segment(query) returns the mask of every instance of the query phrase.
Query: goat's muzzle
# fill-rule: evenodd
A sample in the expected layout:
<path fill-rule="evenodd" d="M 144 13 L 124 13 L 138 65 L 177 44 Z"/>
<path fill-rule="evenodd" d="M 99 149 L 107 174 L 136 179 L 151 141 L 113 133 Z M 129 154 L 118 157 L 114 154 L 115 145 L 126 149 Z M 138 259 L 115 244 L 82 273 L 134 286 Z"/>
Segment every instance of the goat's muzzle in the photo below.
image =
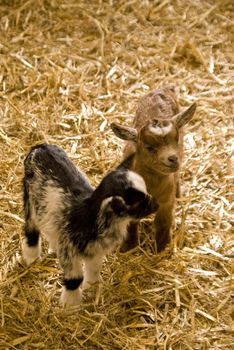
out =
<path fill-rule="evenodd" d="M 129 214 L 134 217 L 138 219 L 146 217 L 151 214 L 155 213 L 158 209 L 159 208 L 159 204 L 157 202 L 152 196 L 147 194 L 144 199 L 137 203 L 136 203 L 129 208 Z"/>
<path fill-rule="evenodd" d="M 165 172 L 172 173 L 170 172 L 175 172 L 179 169 L 180 161 L 179 163 L 179 158 L 175 155 L 171 155 L 171 157 L 170 155 L 164 163 L 163 161 L 163 165 L 165 169 Z"/>

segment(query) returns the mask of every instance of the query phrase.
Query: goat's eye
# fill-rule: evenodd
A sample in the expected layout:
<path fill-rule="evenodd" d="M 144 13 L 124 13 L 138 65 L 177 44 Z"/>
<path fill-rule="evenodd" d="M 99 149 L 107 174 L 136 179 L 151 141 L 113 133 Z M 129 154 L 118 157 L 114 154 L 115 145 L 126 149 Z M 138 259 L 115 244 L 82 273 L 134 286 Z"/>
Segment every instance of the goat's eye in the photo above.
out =
<path fill-rule="evenodd" d="M 149 146 L 148 145 L 144 147 L 148 150 L 148 151 L 153 153 L 154 151 L 155 153 L 155 147 Z"/>

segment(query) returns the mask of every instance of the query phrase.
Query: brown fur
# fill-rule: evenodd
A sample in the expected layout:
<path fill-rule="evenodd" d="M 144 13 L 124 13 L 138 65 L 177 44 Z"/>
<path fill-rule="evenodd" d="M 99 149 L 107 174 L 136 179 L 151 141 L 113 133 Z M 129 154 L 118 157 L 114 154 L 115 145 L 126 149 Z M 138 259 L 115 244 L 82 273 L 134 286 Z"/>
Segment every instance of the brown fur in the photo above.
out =
<path fill-rule="evenodd" d="M 128 140 L 125 147 L 123 156 L 125 160 L 133 154 L 132 160 L 127 166 L 141 175 L 145 180 L 148 192 L 156 199 L 160 206 L 154 220 L 155 236 L 158 252 L 162 251 L 170 241 L 170 233 L 174 218 L 175 197 L 179 195 L 180 191 L 179 180 L 179 169 L 183 155 L 183 132 L 181 127 L 191 119 L 197 106 L 194 103 L 186 112 L 179 113 L 179 107 L 174 92 L 168 88 L 154 90 L 141 99 L 133 123 L 134 128 L 124 127 L 116 124 L 112 124 L 112 128 L 116 135 L 123 139 Z M 134 247 L 137 241 L 137 223 L 132 223 L 129 228 L 129 234 L 127 239 L 122 247 L 122 251 L 126 251 Z"/>

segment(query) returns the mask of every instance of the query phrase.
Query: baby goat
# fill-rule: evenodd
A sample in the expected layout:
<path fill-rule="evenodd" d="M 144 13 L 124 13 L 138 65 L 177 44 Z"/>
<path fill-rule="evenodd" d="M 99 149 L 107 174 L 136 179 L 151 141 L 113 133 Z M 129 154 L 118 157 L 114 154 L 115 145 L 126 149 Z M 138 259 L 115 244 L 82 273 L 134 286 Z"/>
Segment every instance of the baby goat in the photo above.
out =
<path fill-rule="evenodd" d="M 22 246 L 23 256 L 28 266 L 40 256 L 41 248 L 40 233 L 43 232 L 48 240 L 50 249 L 57 252 L 61 266 L 64 272 L 64 284 L 60 301 L 65 305 L 77 305 L 81 299 L 81 288 L 85 289 L 91 284 L 99 281 L 101 265 L 105 255 L 113 250 L 124 241 L 127 233 L 127 227 L 130 221 L 142 218 L 156 211 L 159 205 L 147 192 L 145 183 L 141 176 L 121 166 L 107 175 L 95 190 L 91 187 L 87 178 L 71 161 L 63 150 L 56 145 L 42 144 L 31 148 L 24 162 L 25 174 L 23 182 L 24 188 L 25 235 Z M 83 275 L 82 262 L 85 262 L 84 279 L 83 283 Z"/>
<path fill-rule="evenodd" d="M 158 252 L 162 251 L 170 240 L 170 230 L 173 223 L 175 196 L 179 196 L 179 167 L 182 160 L 183 148 L 183 138 L 182 127 L 190 121 L 196 110 L 196 104 L 194 103 L 186 110 L 179 113 L 179 109 L 175 95 L 171 89 L 167 88 L 163 88 L 154 90 L 143 97 L 140 101 L 134 120 L 133 128 L 113 123 L 111 127 L 115 134 L 120 138 L 128 141 L 124 150 L 124 162 L 125 166 L 141 175 L 144 178 L 148 192 L 156 199 L 159 204 L 159 209 L 156 214 L 154 222 L 157 248 Z M 129 234 L 121 249 L 123 252 L 132 248 L 138 243 L 137 222 L 132 222 L 128 228 Z"/>

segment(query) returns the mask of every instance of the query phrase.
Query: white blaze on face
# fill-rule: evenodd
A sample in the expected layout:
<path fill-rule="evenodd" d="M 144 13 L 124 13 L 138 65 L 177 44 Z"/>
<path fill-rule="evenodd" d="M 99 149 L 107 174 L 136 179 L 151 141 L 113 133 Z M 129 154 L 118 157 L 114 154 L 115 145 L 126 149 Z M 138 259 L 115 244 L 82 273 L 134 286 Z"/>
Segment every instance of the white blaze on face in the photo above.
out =
<path fill-rule="evenodd" d="M 147 191 L 145 182 L 143 178 L 138 174 L 132 171 L 128 171 L 127 178 L 128 176 L 128 179 L 132 184 L 134 188 L 146 194 L 147 194 Z"/>
<path fill-rule="evenodd" d="M 149 131 L 158 136 L 164 136 L 171 132 L 172 130 L 172 124 L 170 123 L 169 125 L 165 126 L 162 127 L 158 125 L 154 126 L 149 126 Z"/>

